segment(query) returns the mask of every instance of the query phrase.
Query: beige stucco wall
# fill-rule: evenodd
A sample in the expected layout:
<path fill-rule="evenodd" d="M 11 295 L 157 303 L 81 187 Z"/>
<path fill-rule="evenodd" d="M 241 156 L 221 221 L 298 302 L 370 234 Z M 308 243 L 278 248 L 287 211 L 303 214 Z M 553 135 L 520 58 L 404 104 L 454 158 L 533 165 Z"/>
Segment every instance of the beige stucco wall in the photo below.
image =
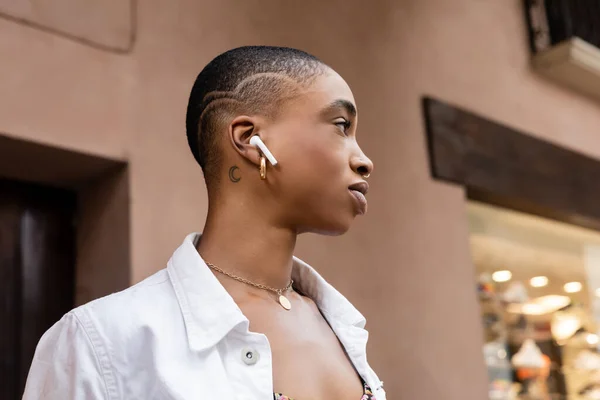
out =
<path fill-rule="evenodd" d="M 190 86 L 197 72 L 218 52 L 243 44 L 269 44 L 295 46 L 316 54 L 338 70 L 351 84 L 359 105 L 361 144 L 377 165 L 371 181 L 370 214 L 358 221 L 352 231 L 342 238 L 302 237 L 297 253 L 315 265 L 367 315 L 371 332 L 370 360 L 383 379 L 391 399 L 454 400 L 481 400 L 486 398 L 486 374 L 481 353 L 481 335 L 467 237 L 464 196 L 460 188 L 433 181 L 429 175 L 420 97 L 429 94 L 600 159 L 600 108 L 598 104 L 538 78 L 528 67 L 529 52 L 521 0 L 424 0 L 366 1 L 352 0 L 286 2 L 271 0 L 221 1 L 165 0 L 153 2 L 139 1 L 137 42 L 131 55 L 112 54 L 0 18 L 0 132 L 54 145 L 130 161 L 132 279 L 136 282 L 163 267 L 173 248 L 179 244 L 185 233 L 203 227 L 206 200 L 201 173 L 188 152 L 184 130 L 185 107 Z"/>

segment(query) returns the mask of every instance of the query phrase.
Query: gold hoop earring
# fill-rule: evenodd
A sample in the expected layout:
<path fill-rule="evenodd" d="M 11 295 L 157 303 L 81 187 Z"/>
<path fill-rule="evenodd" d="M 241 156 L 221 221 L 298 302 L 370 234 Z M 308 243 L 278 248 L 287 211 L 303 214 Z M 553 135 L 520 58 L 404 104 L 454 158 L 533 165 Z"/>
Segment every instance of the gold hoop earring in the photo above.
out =
<path fill-rule="evenodd" d="M 266 180 L 266 160 L 264 156 L 261 156 L 260 161 L 260 174 L 261 180 Z"/>

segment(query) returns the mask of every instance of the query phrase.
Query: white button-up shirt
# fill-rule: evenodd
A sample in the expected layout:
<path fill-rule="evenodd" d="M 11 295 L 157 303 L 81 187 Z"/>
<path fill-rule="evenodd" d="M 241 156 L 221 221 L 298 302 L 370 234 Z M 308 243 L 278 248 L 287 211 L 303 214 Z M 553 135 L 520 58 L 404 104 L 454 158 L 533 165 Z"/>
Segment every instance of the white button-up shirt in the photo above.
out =
<path fill-rule="evenodd" d="M 76 399 L 220 399 L 273 400 L 272 360 L 269 342 L 265 335 L 249 331 L 249 321 L 199 255 L 194 244 L 199 235 L 191 233 L 174 253 L 166 268 L 126 290 L 97 300 L 72 310 L 44 334 L 38 345 L 29 374 L 24 395 L 24 400 L 51 399 L 61 400 Z M 368 334 L 364 329 L 365 319 L 347 300 L 308 265 L 294 258 L 293 278 L 301 292 L 313 299 L 339 339 L 358 373 L 373 390 L 376 400 L 386 400 L 382 384 L 367 362 L 366 349 Z"/>

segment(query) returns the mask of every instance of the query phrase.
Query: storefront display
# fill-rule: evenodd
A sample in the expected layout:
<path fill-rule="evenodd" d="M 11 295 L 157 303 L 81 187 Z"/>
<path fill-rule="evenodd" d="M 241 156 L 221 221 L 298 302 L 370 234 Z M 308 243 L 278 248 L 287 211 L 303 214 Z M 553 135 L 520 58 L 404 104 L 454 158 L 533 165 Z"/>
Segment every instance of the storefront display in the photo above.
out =
<path fill-rule="evenodd" d="M 489 377 L 489 400 L 600 400 L 600 360 L 598 331 L 600 311 L 600 233 L 570 225 L 477 203 L 470 203 L 468 209 L 471 249 L 476 272 L 476 284 L 485 336 L 484 355 Z"/>

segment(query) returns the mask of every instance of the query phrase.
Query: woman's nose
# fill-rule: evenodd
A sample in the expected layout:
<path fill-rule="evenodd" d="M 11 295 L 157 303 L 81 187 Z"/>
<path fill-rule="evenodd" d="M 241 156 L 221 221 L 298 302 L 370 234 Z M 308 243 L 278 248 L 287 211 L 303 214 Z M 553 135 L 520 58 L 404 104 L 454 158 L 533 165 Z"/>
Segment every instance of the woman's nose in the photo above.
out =
<path fill-rule="evenodd" d="M 361 151 L 360 154 L 353 158 L 351 162 L 351 169 L 359 175 L 365 179 L 369 178 L 373 170 L 374 166 L 372 161 Z"/>

